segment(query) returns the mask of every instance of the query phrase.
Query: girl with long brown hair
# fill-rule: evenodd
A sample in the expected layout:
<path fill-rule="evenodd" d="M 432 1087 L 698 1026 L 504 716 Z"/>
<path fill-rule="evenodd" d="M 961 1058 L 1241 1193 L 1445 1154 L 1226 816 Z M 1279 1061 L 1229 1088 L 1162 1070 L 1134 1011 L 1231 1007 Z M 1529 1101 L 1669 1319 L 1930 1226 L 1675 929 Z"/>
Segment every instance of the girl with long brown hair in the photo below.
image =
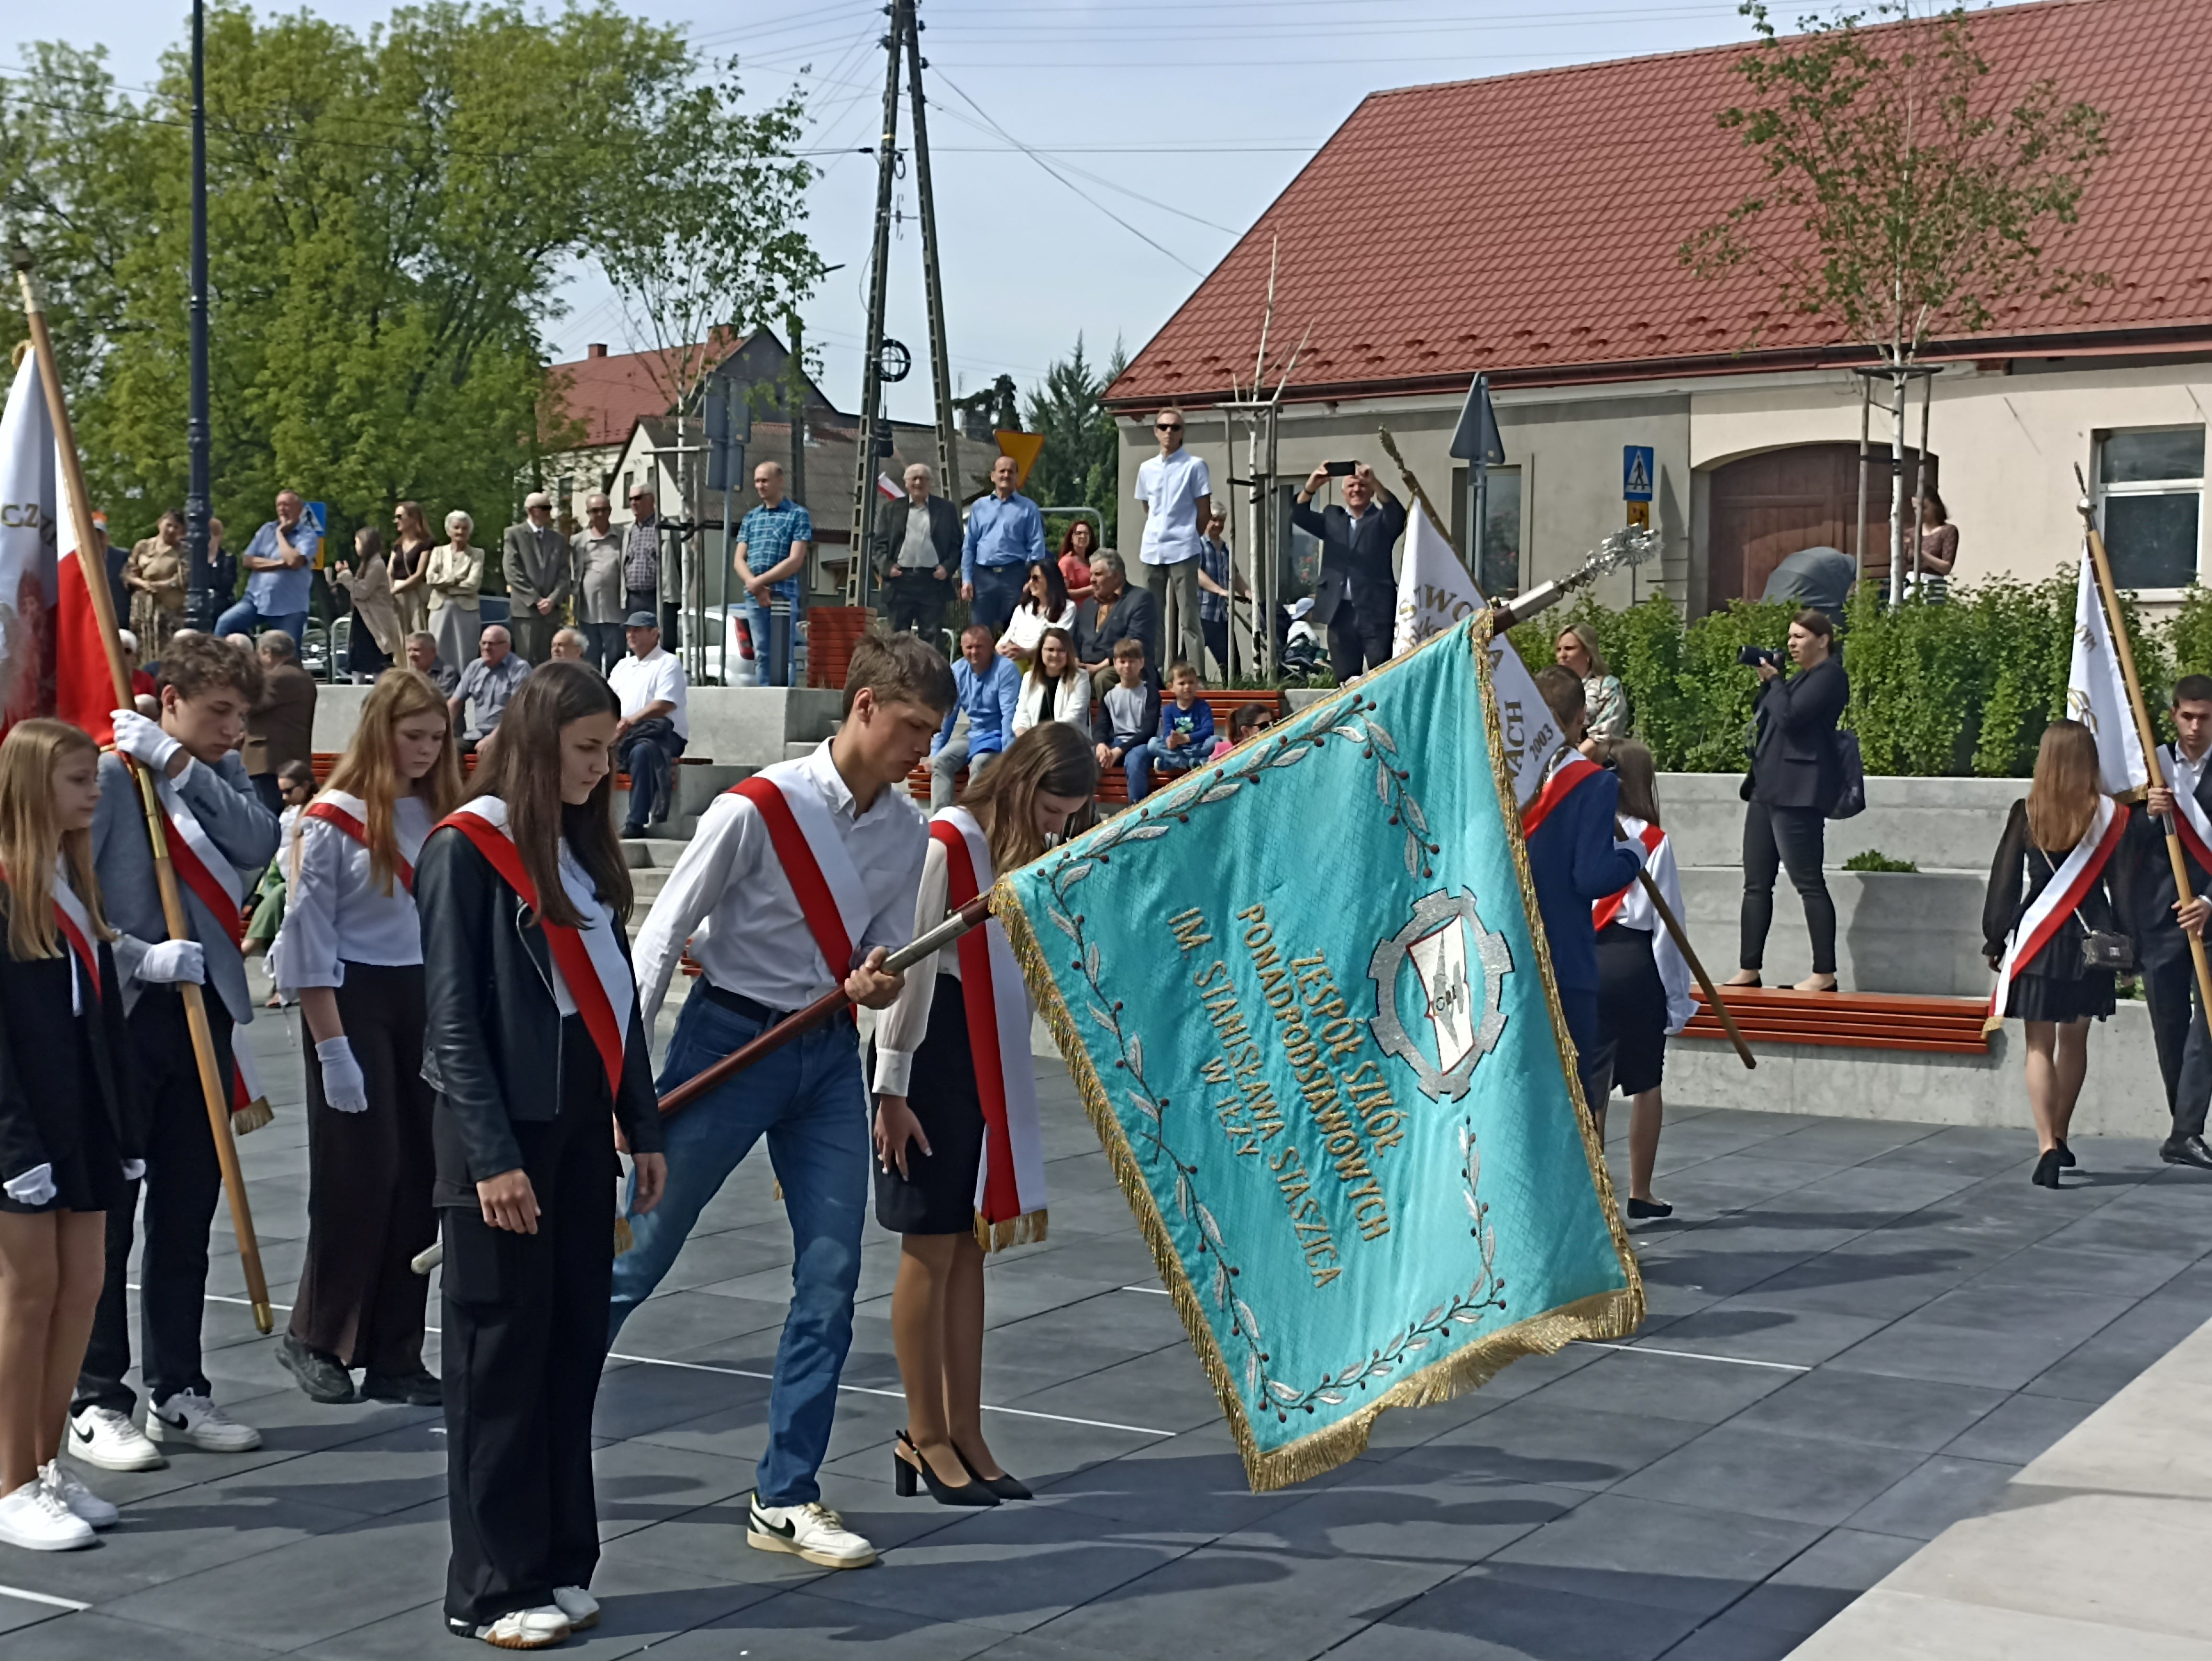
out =
<path fill-rule="evenodd" d="M 620 707 L 604 680 L 581 664 L 558 660 L 537 668 L 513 697 L 470 798 L 433 831 L 416 880 L 427 968 L 427 1065 L 435 1079 L 434 1201 L 442 1217 L 442 1349 L 452 1543 L 445 1607 L 449 1631 L 509 1648 L 544 1648 L 599 1618 L 587 1588 L 599 1554 L 591 1446 L 591 1417 L 608 1344 L 618 1160 L 610 1114 L 635 1155 L 632 1211 L 653 1210 L 665 1183 L 662 1133 L 624 928 L 633 897 L 611 815 L 611 755 Z"/>
<path fill-rule="evenodd" d="M 304 1031 L 309 1141 L 309 1233 L 299 1291 L 278 1359 L 313 1400 L 335 1404 L 356 1399 L 351 1370 L 362 1369 L 362 1399 L 434 1406 L 441 1399 L 437 1380 L 422 1366 L 426 1285 L 410 1261 L 434 1240 L 430 1125 L 433 1094 L 421 1076 L 426 1013 L 422 936 L 413 893 L 414 869 L 432 826 L 459 801 L 462 781 L 443 699 L 424 675 L 392 668 L 377 680 L 326 787 L 304 810 L 289 850 L 289 897 L 270 964 L 282 992 L 297 996 Z"/>
<path fill-rule="evenodd" d="M 4 949 L 0 949 L 0 1541 L 27 1549 L 61 1550 L 92 1544 L 94 1530 L 118 1521 L 116 1507 L 97 1498 L 58 1462 L 64 1431 L 105 1278 L 105 1212 L 131 1198 L 130 1042 L 124 1025 L 123 999 L 94 868 L 90 832 L 100 794 L 98 746 L 82 729 L 55 720 L 21 721 L 0 742 L 0 900 L 6 907 Z"/>
<path fill-rule="evenodd" d="M 1029 1052 L 1031 1008 L 1007 938 L 993 920 L 928 964 L 912 966 L 877 1036 L 875 1144 L 877 1220 L 902 1237 L 902 1257 L 892 1302 L 892 1329 L 908 1413 L 894 1451 L 896 1492 L 912 1495 L 918 1479 L 940 1504 L 983 1506 L 1031 1496 L 991 1455 L 980 1423 L 986 1252 L 1045 1237 L 1047 1214 L 1033 1065 Z M 1051 720 L 1024 732 L 957 805 L 933 814 L 917 901 L 916 933 L 932 928 L 1006 872 L 1036 859 L 1093 799 L 1097 764 L 1080 729 Z"/>
<path fill-rule="evenodd" d="M 2057 1189 L 2060 1171 L 2077 1163 L 2065 1138 L 2086 1074 L 2087 1023 L 2113 1013 L 2117 970 L 2127 966 L 2120 922 L 2131 910 L 2119 887 L 2126 879 L 2126 863 L 2111 859 L 2123 837 L 2127 817 L 2100 788 L 2097 744 L 2087 726 L 2063 719 L 2045 728 L 2027 796 L 2014 805 L 1993 861 L 1983 916 L 1986 956 L 1999 977 L 1988 1023 L 1992 1028 L 2008 1016 L 2023 1019 L 2027 1040 L 2026 1082 L 2040 1151 L 2032 1179 L 2038 1185 Z"/>

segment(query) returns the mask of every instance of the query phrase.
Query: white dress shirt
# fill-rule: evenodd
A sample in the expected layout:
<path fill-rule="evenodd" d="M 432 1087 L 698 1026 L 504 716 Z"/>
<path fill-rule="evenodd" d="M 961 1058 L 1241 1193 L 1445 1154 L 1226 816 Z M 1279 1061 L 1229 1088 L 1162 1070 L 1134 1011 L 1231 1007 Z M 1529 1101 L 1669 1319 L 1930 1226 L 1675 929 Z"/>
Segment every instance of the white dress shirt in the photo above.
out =
<path fill-rule="evenodd" d="M 1667 996 L 1667 1031 L 1669 1035 L 1679 1033 L 1695 1013 L 1692 972 L 1640 881 L 1632 881 L 1614 921 L 1626 927 L 1652 934 L 1655 960 Z M 1662 835 L 1657 848 L 1648 855 L 1646 868 L 1677 920 L 1686 915 L 1671 837 Z M 1624 814 L 1620 822 L 1640 855 L 1645 851 L 1641 838 L 1646 822 Z"/>
<path fill-rule="evenodd" d="M 1141 538 L 1139 557 L 1146 565 L 1164 567 L 1199 557 L 1204 531 L 1197 518 L 1197 499 L 1211 496 L 1210 474 L 1204 461 L 1185 447 L 1146 459 L 1139 469 L 1135 496 L 1147 504 L 1147 514 Z"/>
<path fill-rule="evenodd" d="M 777 857 L 761 813 L 746 797 L 726 792 L 708 809 L 635 939 L 634 954 L 641 1007 L 649 1031 L 687 940 L 709 984 L 778 1011 L 798 1011 L 843 981 L 847 966 L 826 964 Z M 877 946 L 895 950 L 910 940 L 917 889 L 929 840 L 923 815 L 901 788 L 887 786 L 863 813 L 830 757 L 831 740 L 825 740 L 783 777 L 818 793 L 836 833 L 866 890 L 864 904 L 870 920 L 854 946 L 860 958 Z"/>
<path fill-rule="evenodd" d="M 608 675 L 608 684 L 620 699 L 622 717 L 630 720 L 654 702 L 669 702 L 673 707 L 668 717 L 678 737 L 688 742 L 687 680 L 679 659 L 658 646 L 645 656 L 628 655 L 616 664 Z"/>
<path fill-rule="evenodd" d="M 909 966 L 899 997 L 881 1017 L 874 1034 L 877 1058 L 874 1088 L 879 1094 L 908 1095 L 914 1058 L 927 1035 L 933 1004 L 935 981 L 939 974 L 962 977 L 957 945 L 938 951 L 932 958 Z M 917 935 L 943 922 L 950 910 L 946 849 L 933 837 L 927 843 L 919 884 L 914 922 Z"/>
<path fill-rule="evenodd" d="M 423 961 L 417 910 L 408 889 L 393 873 L 391 894 L 385 894 L 372 876 L 370 849 L 334 824 L 305 815 L 298 820 L 296 870 L 290 883 L 283 925 L 270 956 L 285 990 L 343 986 L 346 963 L 385 966 L 417 965 Z M 428 811 L 420 798 L 410 794 L 394 805 L 395 827 L 403 843 L 417 846 L 430 830 Z"/>

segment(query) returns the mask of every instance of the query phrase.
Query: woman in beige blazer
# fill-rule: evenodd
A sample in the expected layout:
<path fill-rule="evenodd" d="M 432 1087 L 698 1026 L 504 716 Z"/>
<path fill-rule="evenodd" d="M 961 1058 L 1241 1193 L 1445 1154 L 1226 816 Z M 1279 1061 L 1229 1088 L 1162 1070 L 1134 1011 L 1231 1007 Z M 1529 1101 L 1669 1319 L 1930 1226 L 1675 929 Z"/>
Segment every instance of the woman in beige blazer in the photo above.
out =
<path fill-rule="evenodd" d="M 354 622 L 349 646 L 349 670 L 356 684 L 372 684 L 381 671 L 400 660 L 404 642 L 380 533 L 372 526 L 363 526 L 356 532 L 354 565 L 335 569 L 330 581 L 350 594 Z"/>
<path fill-rule="evenodd" d="M 431 551 L 425 567 L 428 600 L 428 630 L 437 642 L 440 658 L 459 669 L 478 655 L 481 631 L 478 596 L 484 563 L 483 551 L 470 544 L 474 524 L 470 515 L 458 508 L 448 514 L 445 522 L 449 541 Z"/>

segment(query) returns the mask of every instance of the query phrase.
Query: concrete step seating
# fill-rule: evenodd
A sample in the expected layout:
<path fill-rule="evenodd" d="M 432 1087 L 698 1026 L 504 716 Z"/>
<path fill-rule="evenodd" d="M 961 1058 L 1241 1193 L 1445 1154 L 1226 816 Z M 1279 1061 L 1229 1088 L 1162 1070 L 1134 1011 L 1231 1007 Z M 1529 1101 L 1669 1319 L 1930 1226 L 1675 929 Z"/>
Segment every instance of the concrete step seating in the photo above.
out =
<path fill-rule="evenodd" d="M 1256 704 L 1267 708 L 1279 722 L 1291 711 L 1281 691 L 1258 689 L 1235 690 L 1207 690 L 1202 694 L 1213 712 L 1218 736 L 1225 738 L 1233 710 L 1243 705 Z M 1103 805 L 1125 804 L 1128 801 L 1127 774 L 1119 766 L 1102 770 L 1096 800 Z M 908 779 L 909 795 L 925 806 L 930 799 L 931 770 L 927 760 L 912 770 Z M 1176 777 L 1154 768 L 1150 774 L 1152 787 L 1156 789 Z M 964 791 L 969 774 L 964 768 L 955 777 L 955 800 Z M 1103 707 L 1094 701 L 1091 712 L 1094 732 L 1103 715 Z"/>
<path fill-rule="evenodd" d="M 1985 999 L 1886 994 L 1800 992 L 1784 989 L 1724 988 L 1722 992 L 1740 1030 L 1756 1052 L 1762 1044 L 1825 1046 L 1982 1056 L 1989 1048 L 1982 1025 L 1989 1007 Z M 1726 1033 L 1699 989 L 1696 994 L 1698 1009 L 1681 1036 L 1727 1043 Z"/>
<path fill-rule="evenodd" d="M 667 836 L 678 841 L 689 839 L 701 817 L 715 797 L 757 770 L 752 767 L 717 765 L 709 757 L 688 755 L 679 758 L 676 779 L 676 804 L 664 830 Z M 314 751 L 310 761 L 318 786 L 325 784 L 338 757 L 338 751 Z M 618 820 L 626 811 L 630 782 L 627 772 L 617 772 L 614 781 L 614 809 Z M 464 774 L 474 771 L 476 758 L 473 754 L 463 756 Z"/>

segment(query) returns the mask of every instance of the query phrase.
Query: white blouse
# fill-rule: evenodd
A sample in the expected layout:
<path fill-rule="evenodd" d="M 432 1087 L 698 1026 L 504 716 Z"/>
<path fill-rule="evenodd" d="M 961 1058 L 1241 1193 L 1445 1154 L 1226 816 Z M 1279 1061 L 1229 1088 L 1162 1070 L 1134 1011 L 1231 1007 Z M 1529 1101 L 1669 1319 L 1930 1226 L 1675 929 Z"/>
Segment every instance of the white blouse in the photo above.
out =
<path fill-rule="evenodd" d="M 874 1036 L 877 1056 L 874 1087 L 878 1094 L 908 1095 L 914 1058 L 927 1032 L 933 1003 L 935 980 L 940 973 L 960 978 L 959 956 L 957 944 L 908 967 L 899 996 L 878 1019 Z M 915 932 L 917 936 L 943 922 L 950 910 L 946 849 L 933 836 L 927 847 L 917 897 Z"/>
<path fill-rule="evenodd" d="M 1025 599 L 1016 608 L 998 642 L 1001 647 L 1011 645 L 1019 658 L 1025 661 L 1033 655 L 1048 627 L 1055 627 L 1073 631 L 1078 608 L 1071 601 L 1059 618 L 1049 620 L 1030 607 L 1030 603 Z"/>
<path fill-rule="evenodd" d="M 1652 934 L 1655 959 L 1668 1000 L 1667 1033 L 1680 1033 L 1695 1013 L 1692 971 L 1662 922 L 1640 881 L 1632 881 L 1615 921 L 1624 926 Z M 1645 867 L 1678 921 L 1686 915 L 1671 837 L 1663 833 L 1657 849 L 1650 853 Z M 1633 816 L 1623 815 L 1620 822 L 1630 840 L 1638 840 L 1647 824 Z"/>
<path fill-rule="evenodd" d="M 410 966 L 423 962 L 419 922 L 412 895 L 394 873 L 388 895 L 372 877 L 370 850 L 335 825 L 304 814 L 298 822 L 295 873 L 291 882 L 283 923 L 270 959 L 284 989 L 342 987 L 347 962 L 380 966 Z M 428 811 L 420 798 L 409 794 L 394 804 L 395 828 L 404 843 L 416 846 L 430 830 Z"/>

